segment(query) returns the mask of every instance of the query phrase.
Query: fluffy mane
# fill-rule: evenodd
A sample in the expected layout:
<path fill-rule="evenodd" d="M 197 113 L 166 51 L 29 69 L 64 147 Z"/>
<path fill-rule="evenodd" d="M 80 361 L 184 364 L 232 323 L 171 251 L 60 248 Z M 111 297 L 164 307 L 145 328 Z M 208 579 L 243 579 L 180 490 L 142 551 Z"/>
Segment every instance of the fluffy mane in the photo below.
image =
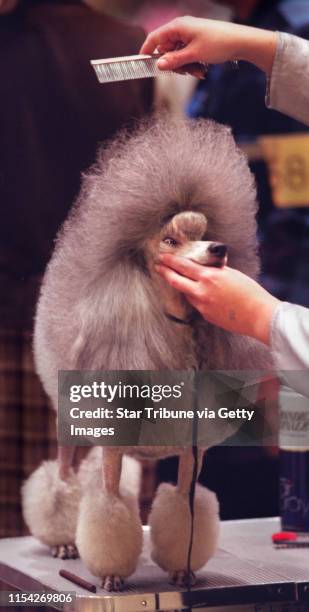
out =
<path fill-rule="evenodd" d="M 170 115 L 161 115 L 140 123 L 132 133 L 123 132 L 100 152 L 96 163 L 84 178 L 81 193 L 61 231 L 43 282 L 36 319 L 35 350 L 38 369 L 43 380 L 54 378 L 57 369 L 182 369 L 184 365 L 182 347 L 178 344 L 175 328 L 161 310 L 149 276 L 143 263 L 142 252 L 147 238 L 154 235 L 168 218 L 183 210 L 202 211 L 208 218 L 207 240 L 221 241 L 228 245 L 229 264 L 255 278 L 258 272 L 256 233 L 256 195 L 254 181 L 243 154 L 237 149 L 229 128 L 206 120 L 173 119 Z M 204 367 L 232 369 L 260 366 L 255 343 L 247 338 L 237 337 L 215 328 L 199 317 L 196 332 L 203 357 Z M 53 374 L 46 375 L 47 359 L 52 364 Z M 46 382 L 47 391 L 51 392 L 52 383 Z"/>

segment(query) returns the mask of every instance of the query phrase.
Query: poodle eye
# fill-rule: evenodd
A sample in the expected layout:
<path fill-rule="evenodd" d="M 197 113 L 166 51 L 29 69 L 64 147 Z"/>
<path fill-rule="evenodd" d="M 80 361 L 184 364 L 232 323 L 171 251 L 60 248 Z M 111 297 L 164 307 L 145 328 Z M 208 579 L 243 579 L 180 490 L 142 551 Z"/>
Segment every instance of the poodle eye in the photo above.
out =
<path fill-rule="evenodd" d="M 169 246 L 175 247 L 179 244 L 178 243 L 174 238 L 170 237 L 165 237 L 163 240 L 163 242 Z"/>

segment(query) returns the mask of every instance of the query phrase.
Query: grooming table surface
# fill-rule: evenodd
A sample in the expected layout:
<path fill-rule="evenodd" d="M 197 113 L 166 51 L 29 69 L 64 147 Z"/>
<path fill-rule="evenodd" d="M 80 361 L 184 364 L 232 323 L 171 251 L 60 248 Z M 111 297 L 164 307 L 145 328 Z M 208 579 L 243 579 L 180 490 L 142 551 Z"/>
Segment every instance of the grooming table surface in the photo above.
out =
<path fill-rule="evenodd" d="M 220 542 L 217 554 L 198 575 L 198 581 L 192 590 L 191 605 L 198 609 L 239 611 L 246 610 L 279 610 L 284 609 L 309 610 L 309 549 L 275 550 L 271 542 L 271 534 L 280 530 L 279 519 L 259 519 L 257 520 L 227 521 L 222 523 Z M 168 584 L 167 575 L 152 562 L 149 555 L 149 528 L 144 528 L 144 549 L 136 573 L 130 577 L 126 590 L 121 593 L 108 593 L 100 588 L 100 580 L 90 575 L 80 560 L 63 560 L 51 558 L 48 549 L 31 537 L 12 538 L 0 540 L 0 579 L 16 589 L 34 591 L 50 588 L 57 591 L 75 591 L 78 596 L 73 610 L 92 612 L 134 612 L 142 610 L 178 610 L 186 608 L 188 604 L 188 594 Z M 93 595 L 87 591 L 72 584 L 58 575 L 59 570 L 64 568 L 98 586 L 97 594 Z M 281 608 L 280 602 L 295 602 L 295 607 Z M 265 604 L 274 602 L 275 608 L 270 608 Z M 256 609 L 253 604 L 263 604 Z M 304 602 L 298 606 L 297 602 Z"/>

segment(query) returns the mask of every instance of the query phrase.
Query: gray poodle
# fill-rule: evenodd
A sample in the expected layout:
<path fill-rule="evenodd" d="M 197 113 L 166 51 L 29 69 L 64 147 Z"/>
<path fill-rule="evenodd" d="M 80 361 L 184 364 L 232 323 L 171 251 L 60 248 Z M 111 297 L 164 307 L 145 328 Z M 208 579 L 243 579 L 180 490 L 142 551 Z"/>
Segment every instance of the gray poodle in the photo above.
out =
<path fill-rule="evenodd" d="M 85 178 L 79 198 L 60 233 L 43 282 L 36 317 L 34 346 L 37 370 L 47 393 L 57 410 L 58 370 L 134 370 L 249 369 L 260 368 L 264 358 L 260 345 L 249 338 L 231 334 L 213 326 L 192 310 L 185 298 L 165 283 L 154 269 L 158 252 L 175 252 L 205 265 L 224 265 L 228 251 L 229 265 L 255 278 L 258 271 L 256 236 L 256 196 L 254 182 L 245 158 L 235 145 L 230 129 L 210 121 L 179 120 L 163 115 L 141 123 L 133 133 L 123 132 L 100 153 L 96 164 Z M 70 449 L 60 447 L 58 462 L 45 462 L 26 482 L 23 489 L 24 516 L 32 533 L 62 557 L 76 555 L 75 543 L 83 560 L 93 574 L 102 578 L 104 587 L 110 590 L 121 589 L 124 577 L 134 573 L 142 544 L 142 531 L 137 504 L 137 496 L 128 491 L 128 480 L 121 469 L 123 454 L 152 459 L 176 454 L 180 456 L 177 488 L 165 483 L 159 487 L 150 518 L 153 557 L 177 585 L 183 585 L 188 581 L 187 560 L 190 530 L 189 493 L 193 468 L 191 449 L 157 446 L 153 447 L 103 448 L 103 476 L 100 467 L 102 460 L 96 450 L 76 474 L 71 467 L 72 453 Z M 218 506 L 215 494 L 197 485 L 195 500 L 195 522 L 192 553 L 192 570 L 200 569 L 215 551 L 218 533 Z"/>

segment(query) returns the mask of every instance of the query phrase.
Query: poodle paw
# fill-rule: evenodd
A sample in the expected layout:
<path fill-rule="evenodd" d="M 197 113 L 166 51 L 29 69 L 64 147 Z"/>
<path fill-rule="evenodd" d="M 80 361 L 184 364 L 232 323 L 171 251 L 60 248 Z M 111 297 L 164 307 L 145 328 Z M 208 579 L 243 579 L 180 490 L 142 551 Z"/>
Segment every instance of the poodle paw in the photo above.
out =
<path fill-rule="evenodd" d="M 121 576 L 117 575 L 109 575 L 102 578 L 102 587 L 104 590 L 111 591 L 122 591 L 124 588 L 124 580 Z"/>
<path fill-rule="evenodd" d="M 51 548 L 51 553 L 53 557 L 56 557 L 62 559 L 77 559 L 79 556 L 78 550 L 74 544 L 69 544 L 71 545 L 58 545 Z"/>
<path fill-rule="evenodd" d="M 195 573 L 191 571 L 190 575 L 187 570 L 179 570 L 170 573 L 170 583 L 174 585 L 182 588 L 184 587 L 193 586 L 196 582 L 196 578 Z"/>

